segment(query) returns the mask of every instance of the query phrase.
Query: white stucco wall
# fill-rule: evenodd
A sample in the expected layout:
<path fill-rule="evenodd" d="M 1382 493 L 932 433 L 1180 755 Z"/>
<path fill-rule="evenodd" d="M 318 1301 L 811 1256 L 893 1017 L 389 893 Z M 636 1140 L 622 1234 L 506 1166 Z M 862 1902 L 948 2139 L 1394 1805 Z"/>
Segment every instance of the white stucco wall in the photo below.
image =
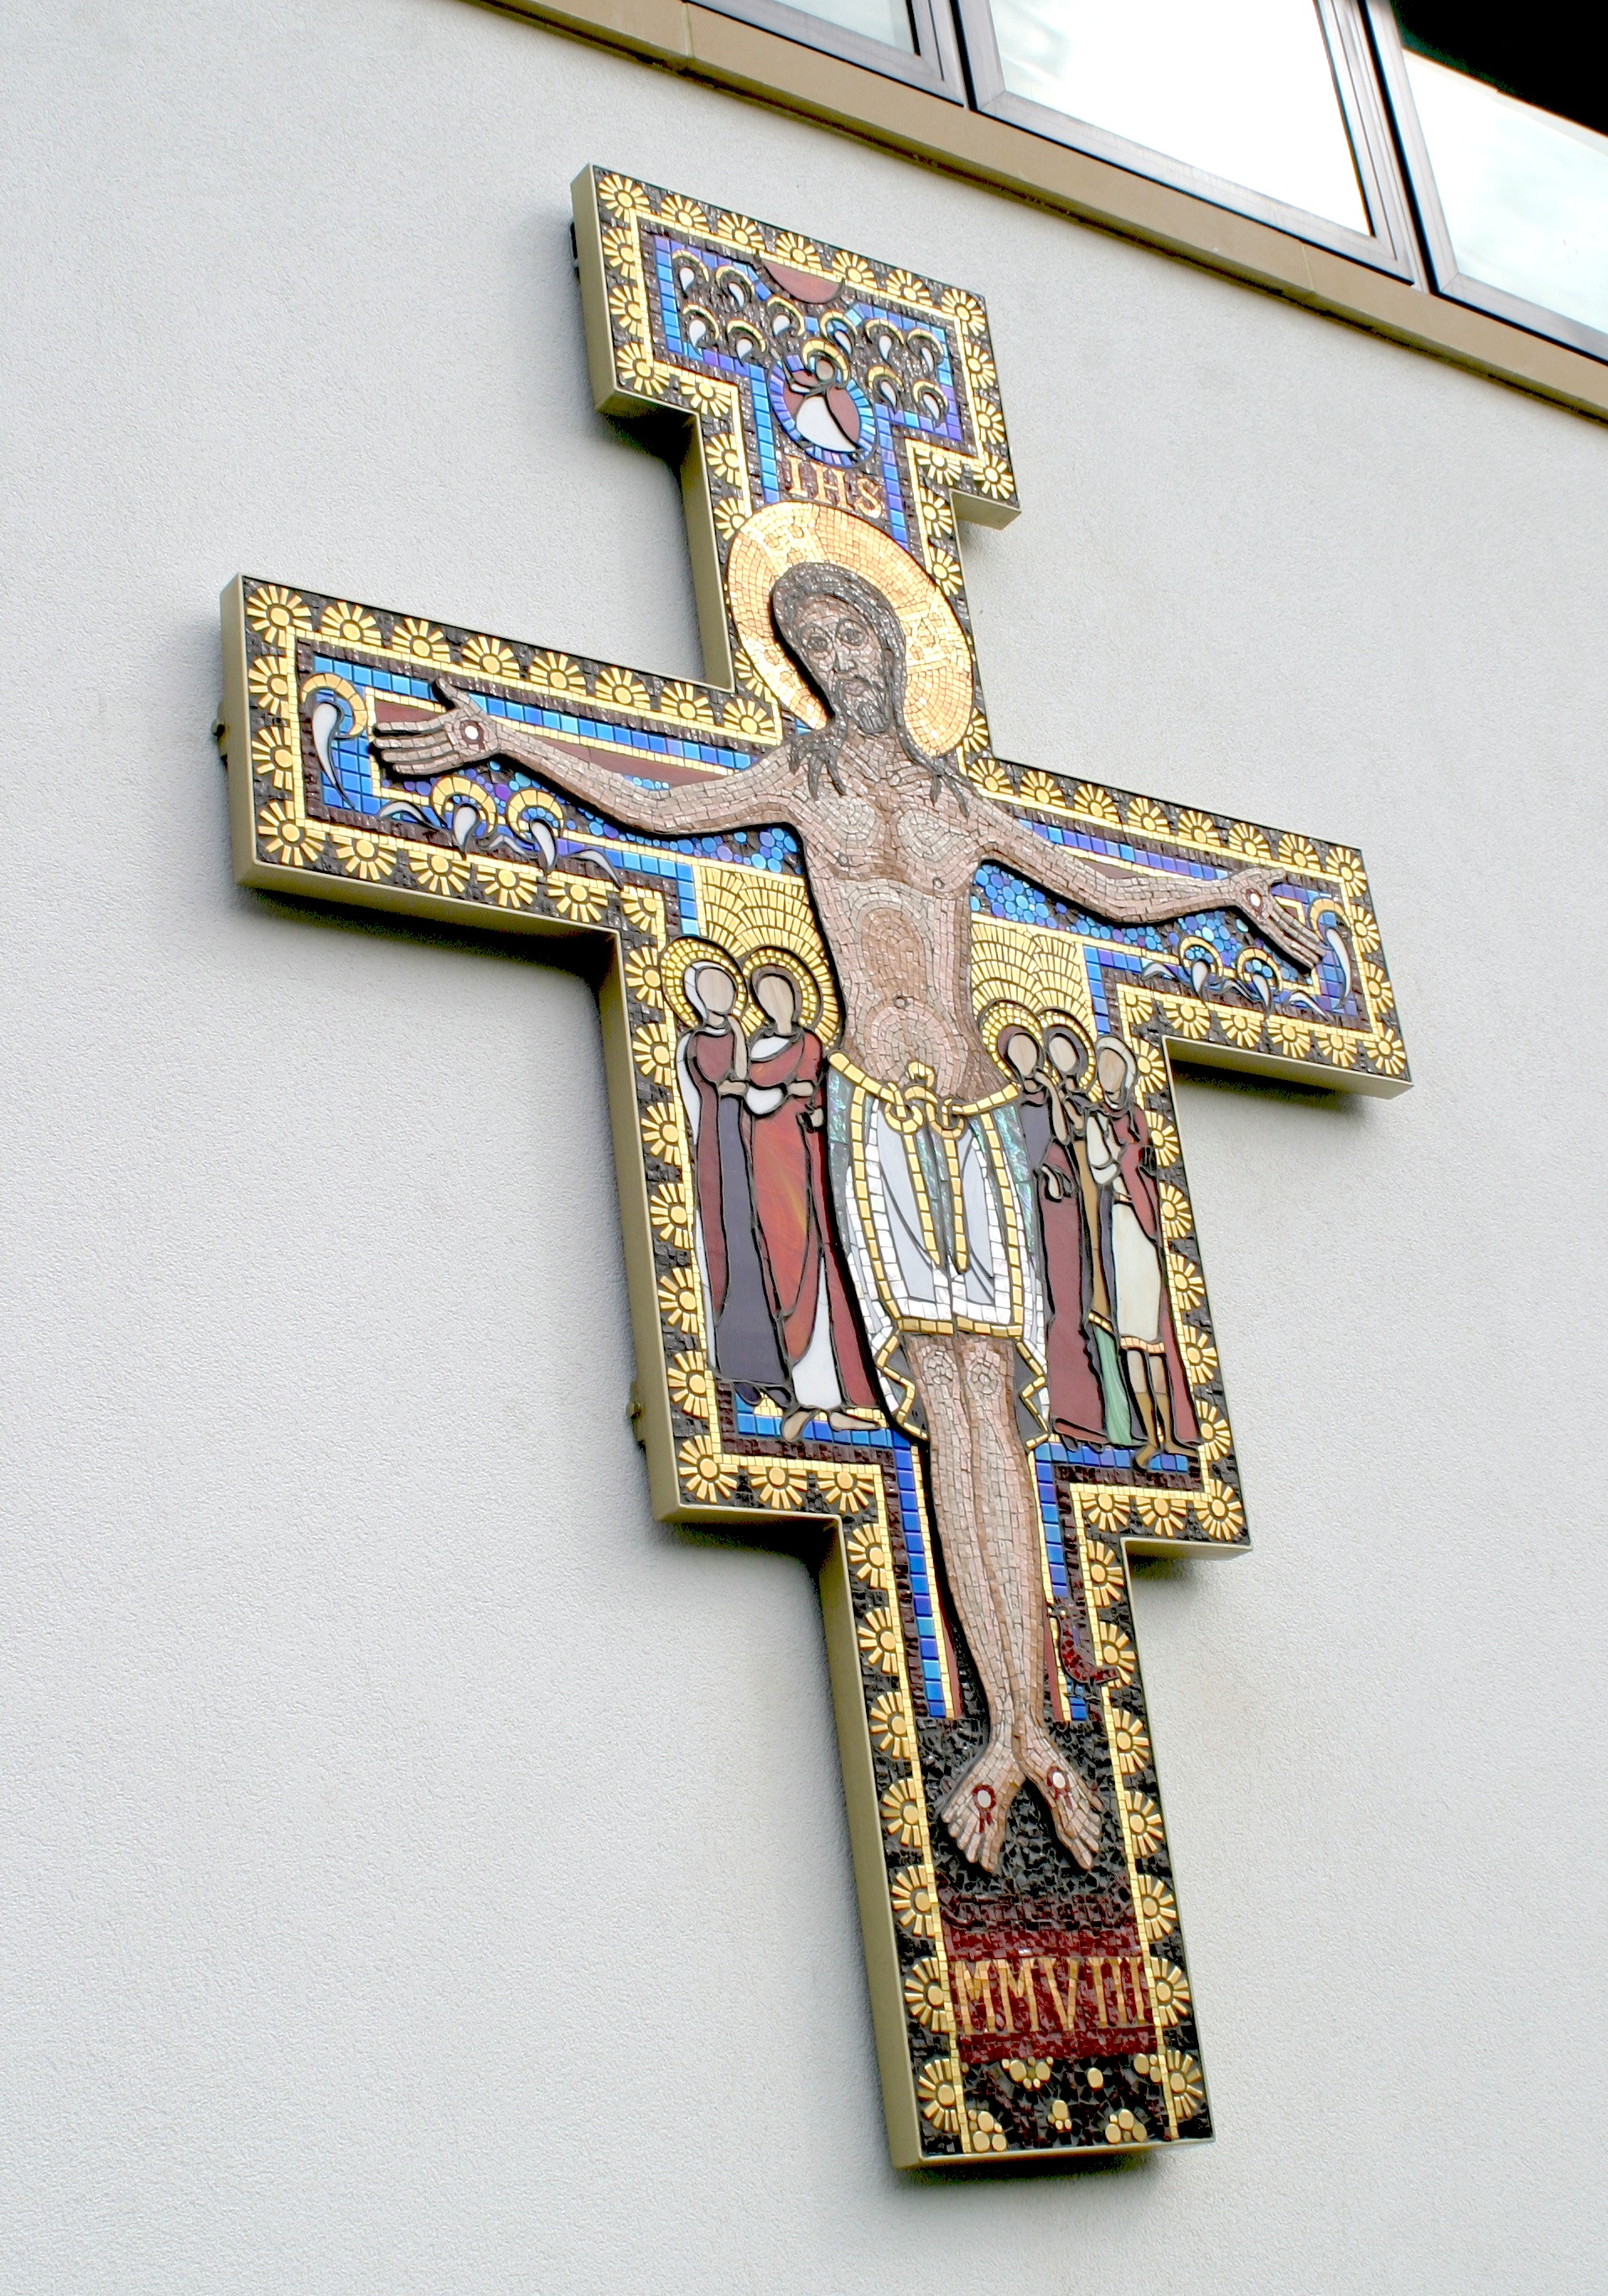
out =
<path fill-rule="evenodd" d="M 1580 2291 L 1601 2269 L 1603 1246 L 1599 1089 L 1608 430 L 1155 257 L 455 0 L 34 0 L 8 27 L 6 171 L 4 1314 L 0 2285 L 35 2296 L 366 2296 L 888 2291 Z M 1370 863 L 1418 1086 L 1393 1105 L 1192 1084 L 1180 1104 L 1257 1551 L 1147 1575 L 1137 1607 L 1220 2137 L 1212 2150 L 1022 2183 L 923 2184 L 887 2168 L 814 1595 L 799 1567 L 657 1528 L 624 1414 L 631 1357 L 592 1003 L 535 960 L 247 897 L 231 886 L 216 757 L 217 589 L 238 569 L 684 675 L 699 668 L 673 481 L 591 411 L 566 234 L 567 181 L 592 158 L 930 270 L 989 299 L 1025 512 L 966 554 L 998 741 L 1005 753 L 1360 843 Z"/>

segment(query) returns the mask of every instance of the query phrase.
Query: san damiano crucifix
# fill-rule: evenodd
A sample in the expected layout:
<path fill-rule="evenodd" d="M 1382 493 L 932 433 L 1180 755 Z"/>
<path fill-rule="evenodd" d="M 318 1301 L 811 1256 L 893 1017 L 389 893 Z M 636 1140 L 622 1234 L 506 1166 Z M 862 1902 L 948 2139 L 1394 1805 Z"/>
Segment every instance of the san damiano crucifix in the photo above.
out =
<path fill-rule="evenodd" d="M 602 1001 L 639 1358 L 639 1424 L 663 1516 L 814 1526 L 891 2143 L 902 2165 L 1204 2138 L 1211 2127 L 1128 1605 L 1127 1549 L 1244 1548 L 1245 1527 L 1171 1100 L 1168 1053 L 1378 1094 L 1404 1089 L 1407 1071 L 1360 857 L 1346 849 L 995 762 L 984 718 L 953 521 L 1013 516 L 1016 497 L 984 309 L 975 296 L 620 176 L 587 171 L 575 184 L 576 245 L 594 385 L 606 412 L 677 415 L 710 685 L 691 685 L 244 578 L 225 593 L 226 734 L 241 881 L 522 932 L 606 935 Z"/>

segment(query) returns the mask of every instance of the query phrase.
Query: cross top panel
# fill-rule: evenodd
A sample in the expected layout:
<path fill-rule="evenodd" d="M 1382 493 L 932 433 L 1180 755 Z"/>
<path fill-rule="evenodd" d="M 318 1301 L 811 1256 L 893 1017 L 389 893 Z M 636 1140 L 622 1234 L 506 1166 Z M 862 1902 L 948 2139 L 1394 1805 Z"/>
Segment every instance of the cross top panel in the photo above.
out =
<path fill-rule="evenodd" d="M 576 184 L 576 234 L 594 391 L 604 411 L 630 418 L 673 411 L 689 425 L 690 526 L 710 670 L 724 684 L 740 677 L 787 710 L 819 724 L 819 702 L 777 657 L 762 604 L 744 580 L 740 552 L 734 597 L 728 564 L 735 538 L 759 511 L 792 504 L 794 514 L 768 521 L 782 552 L 806 548 L 816 508 L 853 516 L 918 562 L 967 628 L 956 515 L 1002 526 L 1018 509 L 985 308 L 975 294 L 613 174 L 587 170 Z M 988 747 L 979 692 L 957 739 L 970 755 Z"/>

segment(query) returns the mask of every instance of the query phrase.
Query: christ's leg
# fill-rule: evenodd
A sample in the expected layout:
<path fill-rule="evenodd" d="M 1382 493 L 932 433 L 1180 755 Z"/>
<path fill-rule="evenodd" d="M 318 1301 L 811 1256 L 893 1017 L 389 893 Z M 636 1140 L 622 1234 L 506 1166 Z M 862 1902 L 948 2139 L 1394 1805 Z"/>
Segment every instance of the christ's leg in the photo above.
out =
<path fill-rule="evenodd" d="M 1010 1808 L 1024 1776 L 1014 1747 L 1021 1670 L 1004 1586 L 995 1586 L 984 1517 L 987 1500 L 975 1473 L 971 1420 L 959 1342 L 951 1338 L 908 1334 L 905 1343 L 907 1359 L 923 1406 L 927 1430 L 928 1464 L 939 1542 L 951 1592 L 986 1703 L 990 1733 L 984 1747 L 948 1794 L 939 1812 L 964 1855 L 991 1873 L 997 1869 Z"/>
<path fill-rule="evenodd" d="M 1009 1341 L 971 1337 L 961 1342 L 978 1515 L 989 1582 L 1000 1603 L 1000 1626 L 1009 1650 L 1016 1710 L 1012 1740 L 1019 1766 L 1043 1795 L 1060 1840 L 1081 1865 L 1091 1866 L 1099 1840 L 1099 1810 L 1092 1792 L 1050 1738 L 1044 1721 L 1046 1621 L 1041 1557 L 1041 1525 L 1035 1477 L 1016 1423 L 1013 1397 L 1014 1350 Z"/>
<path fill-rule="evenodd" d="M 1014 1414 L 1012 1343 L 975 1335 L 955 1341 L 910 1338 L 906 1348 L 926 1409 L 935 1513 L 946 1571 L 989 1707 L 990 1739 L 941 1805 L 940 1813 L 964 1854 L 992 1872 L 997 1869 L 1011 1804 L 1024 1775 L 1042 1792 L 1062 1842 L 1084 1867 L 1091 1866 L 1099 1839 L 1099 1813 L 1091 1792 L 1050 1739 L 1043 1721 L 1044 1611 L 1037 1489 Z"/>

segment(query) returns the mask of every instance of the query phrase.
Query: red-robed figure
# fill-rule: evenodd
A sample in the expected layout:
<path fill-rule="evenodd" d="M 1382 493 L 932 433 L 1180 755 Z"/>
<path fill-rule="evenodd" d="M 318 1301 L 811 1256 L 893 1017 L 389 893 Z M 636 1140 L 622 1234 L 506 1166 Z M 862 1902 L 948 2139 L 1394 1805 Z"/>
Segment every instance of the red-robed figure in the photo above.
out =
<path fill-rule="evenodd" d="M 995 1049 L 1003 1067 L 1020 1078 L 1019 1119 L 1038 1203 L 1040 1250 L 1045 1284 L 1045 1367 L 1050 1425 L 1065 1443 L 1126 1446 L 1132 1439 L 1130 1415 L 1114 1340 L 1105 1269 L 1098 1248 L 1098 1197 L 1089 1168 L 1083 1129 L 1085 1103 L 1075 1088 L 1086 1055 L 1082 1041 L 1069 1026 L 1054 1021 L 1040 1039 L 1014 1020 L 1000 1029 Z"/>
<path fill-rule="evenodd" d="M 822 1125 L 827 1052 L 819 1035 L 802 1025 L 800 986 L 791 971 L 780 964 L 763 964 L 749 976 L 748 991 L 768 1022 L 747 1045 L 743 1125 L 763 1259 L 779 1341 L 789 1373 L 795 1406 L 783 1422 L 783 1436 L 793 1440 L 810 1418 L 820 1414 L 841 1429 L 879 1415 L 877 1390 L 833 1239 Z"/>
<path fill-rule="evenodd" d="M 677 1070 L 692 1138 L 696 1205 L 695 1249 L 708 1305 L 711 1355 L 716 1375 L 752 1392 L 788 1392 L 763 1268 L 744 1131 L 743 1097 L 746 1088 L 746 1039 L 734 1014 L 739 990 L 735 972 L 712 961 L 689 966 L 682 987 L 701 1024 L 683 1036 L 677 1049 Z"/>

